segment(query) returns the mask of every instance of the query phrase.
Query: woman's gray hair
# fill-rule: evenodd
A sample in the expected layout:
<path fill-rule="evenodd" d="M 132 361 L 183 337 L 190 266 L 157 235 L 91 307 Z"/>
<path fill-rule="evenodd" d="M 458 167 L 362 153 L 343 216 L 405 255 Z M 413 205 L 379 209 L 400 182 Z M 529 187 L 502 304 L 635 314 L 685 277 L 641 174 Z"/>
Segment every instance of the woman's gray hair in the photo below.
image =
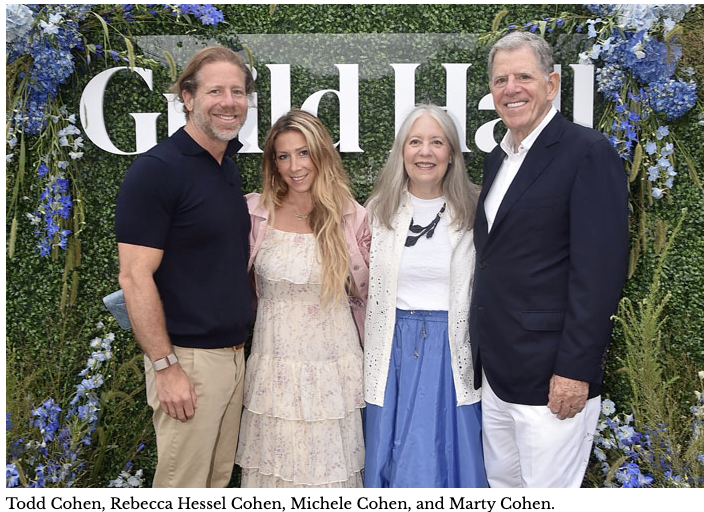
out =
<path fill-rule="evenodd" d="M 448 113 L 440 107 L 429 104 L 418 104 L 408 115 L 403 122 L 395 139 L 388 159 L 366 204 L 371 217 L 389 229 L 393 229 L 392 222 L 399 208 L 403 196 L 406 192 L 409 177 L 404 167 L 403 150 L 414 122 L 424 114 L 428 114 L 438 122 L 451 148 L 451 162 L 443 180 L 443 194 L 452 214 L 451 224 L 457 228 L 470 229 L 473 225 L 480 188 L 469 180 L 456 126 Z"/>
<path fill-rule="evenodd" d="M 520 49 L 527 46 L 533 51 L 539 68 L 547 80 L 550 73 L 554 71 L 554 61 L 552 49 L 548 42 L 541 37 L 533 33 L 524 31 L 517 31 L 509 34 L 498 40 L 492 47 L 489 53 L 488 60 L 488 72 L 489 80 L 491 83 L 493 72 L 493 63 L 495 55 L 498 51 L 512 51 Z"/>

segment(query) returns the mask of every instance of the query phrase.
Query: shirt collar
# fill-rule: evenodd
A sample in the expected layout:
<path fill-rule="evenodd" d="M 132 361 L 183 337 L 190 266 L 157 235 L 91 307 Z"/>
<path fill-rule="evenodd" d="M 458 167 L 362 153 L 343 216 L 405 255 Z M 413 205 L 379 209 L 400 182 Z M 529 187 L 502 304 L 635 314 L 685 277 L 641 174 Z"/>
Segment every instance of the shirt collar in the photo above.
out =
<path fill-rule="evenodd" d="M 173 135 L 176 142 L 182 153 L 186 155 L 194 155 L 206 151 L 203 147 L 198 144 L 185 130 L 182 126 Z M 236 138 L 229 141 L 225 152 L 225 156 L 231 156 L 237 153 L 244 145 Z"/>
<path fill-rule="evenodd" d="M 550 109 L 538 126 L 522 141 L 518 148 L 517 153 L 527 152 L 532 146 L 536 139 L 547 125 L 553 118 L 556 115 L 557 111 L 554 106 L 551 105 Z M 503 151 L 508 155 L 514 154 L 514 141 L 510 130 L 508 130 L 501 141 L 500 145 Z"/>

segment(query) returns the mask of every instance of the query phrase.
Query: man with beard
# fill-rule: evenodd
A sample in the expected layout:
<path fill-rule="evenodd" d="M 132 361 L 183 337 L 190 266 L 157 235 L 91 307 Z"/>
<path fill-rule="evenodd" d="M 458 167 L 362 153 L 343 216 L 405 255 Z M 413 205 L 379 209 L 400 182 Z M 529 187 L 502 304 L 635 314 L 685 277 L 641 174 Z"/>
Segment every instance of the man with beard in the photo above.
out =
<path fill-rule="evenodd" d="M 242 407 L 244 362 L 243 347 L 253 313 L 247 270 L 250 217 L 241 189 L 239 169 L 231 157 L 243 145 L 235 139 L 247 116 L 248 97 L 254 90 L 254 81 L 241 56 L 227 48 L 214 46 L 202 49 L 192 57 L 172 90 L 184 104 L 187 121 L 185 126 L 136 159 L 125 176 L 117 201 L 116 228 L 120 268 L 119 279 L 136 339 L 144 351 L 147 399 L 154 411 L 153 421 L 157 437 L 158 460 L 153 487 L 225 487 L 230 481 L 235 455 Z"/>

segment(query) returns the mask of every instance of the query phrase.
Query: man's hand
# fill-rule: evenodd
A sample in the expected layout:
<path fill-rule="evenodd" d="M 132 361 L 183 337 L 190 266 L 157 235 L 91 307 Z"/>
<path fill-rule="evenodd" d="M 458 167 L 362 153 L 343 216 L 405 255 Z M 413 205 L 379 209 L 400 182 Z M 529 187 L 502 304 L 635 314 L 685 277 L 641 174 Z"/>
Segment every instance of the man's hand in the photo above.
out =
<path fill-rule="evenodd" d="M 185 422 L 193 418 L 197 407 L 195 390 L 192 383 L 179 364 L 175 364 L 165 369 L 155 372 L 155 382 L 157 393 L 161 406 L 168 415 L 180 421 Z"/>
<path fill-rule="evenodd" d="M 557 375 L 553 375 L 550 381 L 548 407 L 553 414 L 556 414 L 558 419 L 562 420 L 573 417 L 578 413 L 583 410 L 588 396 L 589 386 L 589 382 L 575 380 L 563 377 Z"/>

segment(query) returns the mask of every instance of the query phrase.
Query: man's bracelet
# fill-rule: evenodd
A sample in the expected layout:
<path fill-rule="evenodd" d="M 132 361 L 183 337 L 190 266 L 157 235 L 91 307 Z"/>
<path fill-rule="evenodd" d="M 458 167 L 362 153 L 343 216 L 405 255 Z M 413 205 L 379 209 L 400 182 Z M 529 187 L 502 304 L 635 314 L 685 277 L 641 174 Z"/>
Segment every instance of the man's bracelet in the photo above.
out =
<path fill-rule="evenodd" d="M 177 357 L 173 352 L 165 357 L 152 361 L 152 366 L 155 371 L 159 371 L 167 368 L 175 364 L 179 361 Z"/>

